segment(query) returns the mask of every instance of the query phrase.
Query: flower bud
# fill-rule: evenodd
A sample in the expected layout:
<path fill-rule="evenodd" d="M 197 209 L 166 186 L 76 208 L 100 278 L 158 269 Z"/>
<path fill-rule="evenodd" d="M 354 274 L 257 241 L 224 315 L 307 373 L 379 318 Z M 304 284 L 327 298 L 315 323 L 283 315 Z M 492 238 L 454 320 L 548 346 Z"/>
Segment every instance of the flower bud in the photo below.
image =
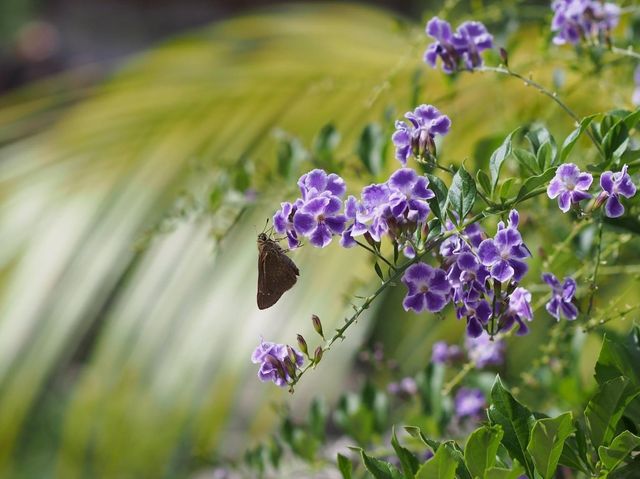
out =
<path fill-rule="evenodd" d="M 302 353 L 308 356 L 308 347 L 306 341 L 302 335 L 298 333 L 297 338 L 297 342 L 300 349 Z"/>
<path fill-rule="evenodd" d="M 502 62 L 507 68 L 508 66 L 508 54 L 507 50 L 502 47 L 500 47 L 499 52 Z"/>
<path fill-rule="evenodd" d="M 324 339 L 324 337 L 322 325 L 320 319 L 317 315 L 313 314 L 311 319 L 312 319 L 313 326 L 315 331 Z"/>
<path fill-rule="evenodd" d="M 315 351 L 313 360 L 316 365 L 321 361 L 323 354 L 323 350 L 321 346 L 318 346 Z"/>
<path fill-rule="evenodd" d="M 290 357 L 286 357 L 283 362 L 285 370 L 290 378 L 295 378 L 296 376 L 296 367 Z"/>

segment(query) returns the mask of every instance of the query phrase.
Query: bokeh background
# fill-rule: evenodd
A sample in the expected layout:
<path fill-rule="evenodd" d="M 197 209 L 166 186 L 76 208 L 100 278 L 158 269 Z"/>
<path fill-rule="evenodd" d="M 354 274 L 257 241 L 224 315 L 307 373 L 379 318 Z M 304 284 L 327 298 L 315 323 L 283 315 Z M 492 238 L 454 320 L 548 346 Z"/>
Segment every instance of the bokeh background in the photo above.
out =
<path fill-rule="evenodd" d="M 16 478 L 70 478 L 205 477 L 218 459 L 237 457 L 267 434 L 277 421 L 273 403 L 285 403 L 294 411 L 305 411 L 313 394 L 331 401 L 363 380 L 356 366 L 359 351 L 383 340 L 386 353 L 399 363 L 399 375 L 413 373 L 427 363 L 435 339 L 459 340 L 464 326 L 455 321 L 403 314 L 400 288 L 383 297 L 292 395 L 257 381 L 249 355 L 260 339 L 294 343 L 296 332 L 312 338 L 310 314 L 318 314 L 329 331 L 350 311 L 350 297 L 371 291 L 377 280 L 364 253 L 332 246 L 321 251 L 304 248 L 292 255 L 302 272 L 298 285 L 274 307 L 260 312 L 255 303 L 257 272 L 256 235 L 281 202 L 295 197 L 295 178 L 314 164 L 313 150 L 332 124 L 330 158 L 339 161 L 353 193 L 367 182 L 384 179 L 395 166 L 388 144 L 380 143 L 377 174 L 363 173 L 356 146 L 367 124 L 387 137 L 393 121 L 419 102 L 433 103 L 451 117 L 454 126 L 441 148 L 448 162 L 466 161 L 468 168 L 483 167 L 494 147 L 516 126 L 540 120 L 561 139 L 574 127 L 556 106 L 516 81 L 475 74 L 452 79 L 426 68 L 420 60 L 428 41 L 423 32 L 424 20 L 436 13 L 453 21 L 481 19 L 509 51 L 512 65 L 559 91 L 581 116 L 617 107 L 630 108 L 632 64 L 622 62 L 597 72 L 581 64 L 571 49 L 549 48 L 548 2 L 493 1 L 382 1 L 363 3 L 274 3 L 269 1 L 155 1 L 3 0 L 0 11 L 0 476 Z M 541 201 L 529 224 L 528 244 L 536 251 L 566 236 L 569 223 L 545 224 L 548 203 Z M 528 338 L 531 347 L 509 349 L 508 374 L 530 364 L 547 338 L 543 325 Z M 588 382 L 599 337 L 585 337 L 583 378 Z M 634 26 L 625 19 L 616 34 L 633 39 Z M 283 155 L 292 160 L 290 169 L 277 168 Z M 613 278 L 610 291 L 630 284 Z M 538 278 L 540 266 L 534 258 L 531 269 Z"/>

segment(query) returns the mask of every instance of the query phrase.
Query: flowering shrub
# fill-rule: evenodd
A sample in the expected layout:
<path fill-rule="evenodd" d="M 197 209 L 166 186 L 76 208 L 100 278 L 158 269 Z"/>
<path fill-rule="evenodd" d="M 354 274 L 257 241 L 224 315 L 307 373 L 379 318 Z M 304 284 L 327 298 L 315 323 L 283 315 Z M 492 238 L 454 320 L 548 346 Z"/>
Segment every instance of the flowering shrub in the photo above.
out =
<path fill-rule="evenodd" d="M 546 128 L 511 132 L 489 158 L 488 167 L 472 174 L 462 161 L 456 166 L 445 166 L 439 146 L 445 135 L 455 141 L 464 137 L 446 114 L 446 105 L 421 104 L 395 121 L 393 132 L 387 137 L 399 162 L 384 182 L 371 182 L 357 194 L 341 176 L 316 167 L 299 178 L 300 198 L 282 204 L 273 217 L 274 230 L 287 238 L 290 250 L 309 245 L 316 248 L 327 248 L 337 236 L 342 248 L 360 247 L 371 255 L 374 270 L 381 283 L 332 336 L 325 338 L 320 319 L 314 315 L 314 328 L 323 341 L 310 356 L 306 339 L 298 335 L 299 352 L 290 346 L 262 342 L 251 359 L 260 365 L 259 378 L 292 390 L 383 292 L 395 286 L 403 288 L 402 309 L 417 315 L 444 317 L 450 312 L 467 326 L 463 346 L 440 341 L 433 345 L 430 363 L 422 374 L 388 383 L 388 396 L 408 402 L 418 398 L 441 435 L 468 433 L 464 450 L 454 441 L 433 441 L 415 427 L 406 429 L 417 443 L 413 452 L 400 445 L 394 431 L 390 440 L 396 456 L 377 459 L 358 448 L 364 467 L 376 477 L 406 477 L 426 478 L 553 477 L 560 466 L 590 477 L 634 477 L 608 474 L 618 470 L 640 470 L 637 450 L 640 443 L 637 409 L 640 381 L 628 358 L 639 358 L 637 329 L 631 334 L 629 343 L 605 341 L 596 370 L 598 387 L 579 421 L 569 413 L 548 417 L 530 411 L 507 390 L 498 376 L 488 389 L 485 368 L 504 369 L 507 338 L 526 335 L 533 328 L 559 328 L 550 349 L 567 340 L 574 323 L 586 329 L 627 315 L 633 308 L 594 322 L 594 304 L 603 247 L 603 228 L 612 239 L 619 233 L 637 192 L 633 174 L 640 164 L 637 135 L 640 111 L 616 111 L 579 118 L 557 94 L 508 67 L 506 50 L 500 53 L 504 63 L 495 67 L 485 66 L 481 53 L 494 47 L 494 39 L 481 22 L 465 21 L 454 31 L 449 23 L 435 16 L 427 23 L 426 31 L 431 40 L 423 59 L 432 69 L 440 66 L 445 74 L 467 71 L 490 72 L 517 78 L 558 104 L 576 126 L 559 148 Z M 574 226 L 568 242 L 589 225 L 595 258 L 593 270 L 577 269 L 560 281 L 552 271 L 543 272 L 541 286 L 529 271 L 531 258 L 546 255 L 527 246 L 526 207 L 546 196 L 546 201 L 558 200 L 553 215 L 567 214 Z M 553 43 L 614 49 L 610 37 L 622 13 L 618 6 L 593 0 L 556 0 L 553 4 Z M 337 422 L 363 447 L 369 443 L 358 435 L 354 409 L 344 404 L 336 411 Z M 581 167 L 570 161 L 573 147 L 579 141 L 590 141 L 596 161 Z M 382 422 L 374 408 L 379 394 L 368 389 L 361 400 L 376 426 Z M 517 179 L 503 174 L 502 166 L 515 160 L 523 174 Z M 338 466 L 344 477 L 351 477 L 351 461 L 339 454 Z M 448 383 L 442 383 L 446 369 L 460 369 Z M 528 347 L 522 337 L 514 347 Z M 545 265 L 554 266 L 554 260 L 544 257 Z M 530 148 L 519 146 L 526 137 Z M 536 310 L 546 304 L 546 315 Z M 545 365 L 554 368 L 547 356 Z"/>

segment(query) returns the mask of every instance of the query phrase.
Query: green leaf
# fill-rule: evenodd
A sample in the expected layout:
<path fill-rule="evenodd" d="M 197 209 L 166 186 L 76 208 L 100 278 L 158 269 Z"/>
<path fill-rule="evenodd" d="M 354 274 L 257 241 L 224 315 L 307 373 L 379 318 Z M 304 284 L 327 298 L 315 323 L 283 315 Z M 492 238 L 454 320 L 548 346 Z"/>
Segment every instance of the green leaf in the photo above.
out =
<path fill-rule="evenodd" d="M 392 428 L 392 434 L 391 443 L 400 461 L 404 476 L 410 478 L 415 476 L 415 474 L 420 466 L 420 463 L 412 452 L 400 445 L 395 432 L 395 428 Z"/>
<path fill-rule="evenodd" d="M 595 368 L 595 377 L 598 383 L 602 384 L 619 376 L 624 376 L 631 380 L 636 386 L 640 386 L 640 371 L 635 365 L 640 364 L 640 343 L 638 340 L 640 337 L 640 327 L 634 326 L 624 342 L 616 341 L 605 335 L 600 353 Z"/>
<path fill-rule="evenodd" d="M 352 473 L 353 465 L 350 459 L 343 455 L 339 453 L 337 455 L 337 460 L 338 468 L 341 474 L 343 479 L 352 479 Z"/>
<path fill-rule="evenodd" d="M 454 210 L 458 215 L 458 219 L 461 223 L 465 217 L 471 210 L 474 205 L 477 191 L 474 179 L 464 168 L 464 166 L 460 166 L 453 179 L 448 194 L 448 200 Z"/>
<path fill-rule="evenodd" d="M 561 148 L 559 159 L 559 163 L 564 163 L 574 146 L 577 141 L 584 132 L 590 125 L 593 120 L 597 115 L 592 115 L 582 119 L 579 125 L 565 140 Z"/>
<path fill-rule="evenodd" d="M 435 454 L 435 456 L 421 466 L 415 475 L 415 479 L 455 479 L 458 463 L 455 452 L 451 445 L 448 443 L 443 443 L 438 449 Z"/>
<path fill-rule="evenodd" d="M 478 184 L 482 190 L 485 195 L 490 196 L 492 192 L 491 185 L 491 181 L 487 173 L 483 170 L 478 170 L 476 174 L 476 179 Z"/>
<path fill-rule="evenodd" d="M 540 147 L 536 155 L 536 161 L 540 172 L 541 171 L 545 171 L 546 168 L 554 163 L 553 149 L 553 145 L 547 141 Z"/>
<path fill-rule="evenodd" d="M 491 192 L 493 193 L 498 182 L 501 167 L 503 163 L 511 153 L 512 149 L 512 137 L 518 130 L 517 128 L 507 136 L 501 145 L 491 156 L 489 163 L 489 167 L 491 178 Z"/>
<path fill-rule="evenodd" d="M 539 187 L 545 184 L 553 178 L 555 174 L 556 169 L 555 167 L 551 167 L 541 174 L 536 176 L 529 177 L 520 188 L 517 195 L 517 201 L 521 200 L 534 190 Z"/>
<path fill-rule="evenodd" d="M 370 174 L 377 176 L 383 169 L 386 158 L 384 154 L 386 139 L 380 126 L 375 123 L 370 123 L 365 126 L 360 136 L 357 147 L 357 153 L 360 160 Z"/>
<path fill-rule="evenodd" d="M 534 421 L 534 418 L 530 410 L 518 402 L 504 387 L 498 375 L 491 390 L 490 399 L 491 404 L 488 411 L 489 418 L 492 424 L 499 424 L 502 428 L 504 432 L 502 443 L 513 457 L 519 461 L 525 468 L 529 477 L 533 477 L 533 465 L 532 460 L 526 448 L 529 442 L 531 429 Z"/>
<path fill-rule="evenodd" d="M 535 467 L 539 474 L 545 479 L 550 479 L 554 476 L 564 445 L 565 441 L 574 430 L 572 414 L 569 411 L 555 418 L 546 418 L 535 421 L 531 433 L 531 437 L 527 449 L 531 456 Z"/>
<path fill-rule="evenodd" d="M 542 170 L 539 169 L 537 161 L 535 155 L 528 150 L 521 148 L 513 148 L 512 152 L 517 161 L 531 174 L 535 175 L 540 173 Z"/>
<path fill-rule="evenodd" d="M 510 177 L 505 180 L 500 187 L 499 197 L 503 201 L 510 197 L 511 193 L 511 191 L 517 179 L 513 177 Z"/>
<path fill-rule="evenodd" d="M 314 398 L 310 406 L 308 417 L 309 429 L 312 435 L 319 439 L 321 441 L 323 441 L 325 437 L 325 432 L 328 412 L 326 403 L 321 398 Z"/>
<path fill-rule="evenodd" d="M 602 146 L 605 157 L 605 161 L 600 166 L 604 168 L 614 161 L 620 158 L 627 148 L 629 141 L 629 132 L 624 120 L 619 120 L 605 135 L 602 141 Z"/>
<path fill-rule="evenodd" d="M 474 479 L 478 477 L 482 479 L 485 477 L 485 471 L 495 465 L 497 451 L 503 436 L 502 428 L 498 425 L 492 426 L 484 426 L 474 431 L 468 438 L 464 451 L 464 458 L 468 469 Z"/>
<path fill-rule="evenodd" d="M 328 169 L 332 169 L 334 152 L 340 141 L 340 134 L 332 124 L 325 124 L 314 139 L 313 148 L 313 152 L 319 165 Z"/>
<path fill-rule="evenodd" d="M 524 469 L 518 465 L 511 469 L 493 467 L 487 470 L 485 473 L 484 479 L 517 479 L 524 473 Z"/>
<path fill-rule="evenodd" d="M 589 465 L 586 461 L 587 455 L 587 449 L 585 433 L 579 421 L 575 421 L 574 426 L 575 430 L 574 434 L 566 439 L 559 461 L 559 463 L 568 467 L 576 469 L 583 472 L 588 475 L 592 472 Z"/>
<path fill-rule="evenodd" d="M 428 200 L 429 205 L 435 216 L 440 220 L 444 220 L 443 213 L 445 211 L 448 193 L 446 185 L 440 178 L 435 175 L 426 173 L 426 175 L 429 181 L 429 188 L 435 193 L 435 198 Z"/>
<path fill-rule="evenodd" d="M 378 277 L 383 281 L 384 281 L 384 275 L 382 270 L 379 264 L 376 262 L 374 265 L 374 269 Z"/>
<path fill-rule="evenodd" d="M 366 469 L 372 474 L 375 479 L 402 479 L 402 475 L 392 464 L 367 455 L 362 448 L 356 448 L 360 453 L 363 462 Z"/>
<path fill-rule="evenodd" d="M 633 112 L 629 113 L 623 120 L 627 128 L 630 130 L 636 127 L 636 126 L 640 120 L 640 107 Z"/>
<path fill-rule="evenodd" d="M 537 126 L 533 126 L 535 127 L 526 133 L 525 137 L 531 145 L 533 151 L 536 156 L 538 155 L 539 151 L 545 144 L 549 144 L 551 147 L 551 157 L 555 158 L 557 154 L 557 148 L 555 140 L 546 128 Z"/>
<path fill-rule="evenodd" d="M 585 410 L 585 417 L 593 446 L 597 448 L 601 445 L 608 445 L 615 432 L 615 429 L 628 403 L 640 393 L 639 389 L 631 384 L 629 379 L 623 377 L 619 377 L 603 383 L 597 392 L 588 404 Z"/>
<path fill-rule="evenodd" d="M 629 431 L 625 430 L 621 434 L 614 438 L 609 447 L 601 446 L 598 449 L 598 454 L 602 463 L 607 469 L 608 471 L 612 471 L 622 465 L 625 460 L 630 460 L 630 453 L 640 445 L 640 438 Z"/>
<path fill-rule="evenodd" d="M 440 447 L 442 443 L 439 441 L 431 439 L 424 435 L 419 427 L 413 426 L 405 426 L 404 428 L 406 432 L 416 439 L 420 439 L 423 443 L 429 447 L 435 452 Z"/>

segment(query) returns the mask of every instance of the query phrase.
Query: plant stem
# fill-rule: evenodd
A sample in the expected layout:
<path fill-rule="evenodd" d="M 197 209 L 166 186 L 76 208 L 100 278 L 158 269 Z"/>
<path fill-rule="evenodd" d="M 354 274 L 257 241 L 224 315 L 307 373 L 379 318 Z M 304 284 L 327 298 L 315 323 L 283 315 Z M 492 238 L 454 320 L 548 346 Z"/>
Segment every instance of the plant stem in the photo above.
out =
<path fill-rule="evenodd" d="M 614 53 L 630 57 L 636 59 L 640 60 L 640 53 L 634 51 L 631 45 L 626 48 L 621 48 L 613 46 L 611 47 L 611 51 Z"/>
<path fill-rule="evenodd" d="M 395 271 L 396 267 L 377 251 L 361 242 L 357 240 L 354 240 L 356 244 L 368 251 L 388 265 L 391 268 Z"/>
<path fill-rule="evenodd" d="M 596 249 L 597 247 L 596 259 L 593 274 L 591 279 L 590 292 L 589 303 L 588 308 L 586 314 L 588 318 L 591 314 L 593 306 L 594 298 L 597 288 L 597 276 L 600 263 L 601 255 L 601 251 L 603 222 L 601 217 L 598 223 L 598 231 L 597 242 Z"/>

